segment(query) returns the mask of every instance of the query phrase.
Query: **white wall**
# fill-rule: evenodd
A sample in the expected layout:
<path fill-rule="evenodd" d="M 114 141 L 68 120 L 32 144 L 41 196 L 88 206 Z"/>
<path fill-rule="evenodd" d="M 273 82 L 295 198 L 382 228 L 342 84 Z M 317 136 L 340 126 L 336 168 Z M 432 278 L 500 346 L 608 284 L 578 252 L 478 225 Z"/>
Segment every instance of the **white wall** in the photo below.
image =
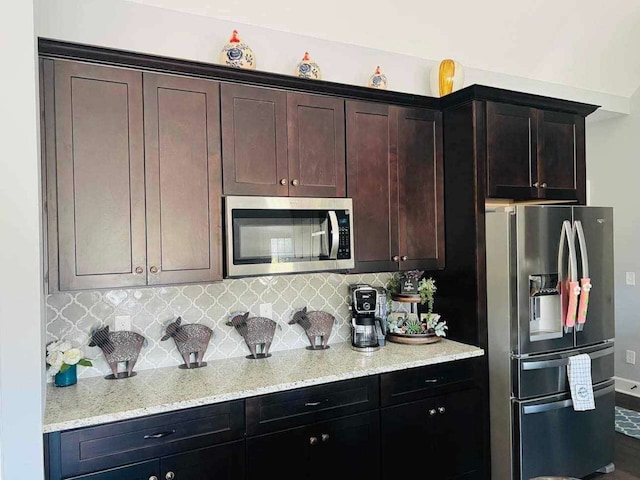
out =
<path fill-rule="evenodd" d="M 616 314 L 616 376 L 640 382 L 640 210 L 638 202 L 638 195 L 640 180 L 640 89 L 631 97 L 631 112 L 629 116 L 596 123 L 589 126 L 587 130 L 587 176 L 591 185 L 591 205 L 609 205 L 614 207 L 615 304 Z M 638 356 L 636 366 L 625 363 L 625 352 L 627 348 L 636 351 Z M 634 287 L 625 284 L 625 272 L 635 272 L 638 281 Z"/>
<path fill-rule="evenodd" d="M 438 59 L 430 60 L 348 44 L 349 36 L 347 31 L 341 38 L 344 43 L 299 35 L 252 25 L 244 25 L 214 18 L 178 12 L 120 0 L 36 0 L 36 32 L 41 37 L 212 63 L 217 63 L 220 50 L 234 28 L 238 29 L 241 38 L 249 44 L 256 56 L 258 70 L 287 74 L 291 74 L 306 50 L 320 66 L 325 80 L 354 85 L 365 85 L 378 64 L 389 79 L 389 90 L 432 96 L 429 85 L 429 71 Z M 601 107 L 590 119 L 628 113 L 628 98 L 476 69 L 466 68 L 465 85 L 480 84 L 600 105 Z M 378 27 L 372 26 L 372 36 Z"/>
<path fill-rule="evenodd" d="M 1 465 L 0 476 L 6 480 L 43 479 L 42 444 L 43 380 L 44 363 L 42 346 L 43 310 L 41 255 L 39 161 L 39 120 L 37 96 L 37 63 L 32 0 L 11 3 L 11 9 L 4 9 L 0 22 L 0 43 L 4 67 L 0 82 L 0 128 L 3 152 L 0 156 L 0 322 L 0 373 L 2 397 L 0 407 L 0 450 Z"/>

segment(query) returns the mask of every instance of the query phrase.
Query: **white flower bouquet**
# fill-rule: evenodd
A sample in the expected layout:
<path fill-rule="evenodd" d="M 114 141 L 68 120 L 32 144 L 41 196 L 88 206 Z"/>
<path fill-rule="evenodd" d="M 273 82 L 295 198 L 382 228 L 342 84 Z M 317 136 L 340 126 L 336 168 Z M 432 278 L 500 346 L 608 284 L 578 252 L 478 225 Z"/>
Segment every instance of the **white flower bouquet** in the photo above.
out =
<path fill-rule="evenodd" d="M 59 340 L 48 344 L 46 348 L 47 354 L 46 361 L 48 368 L 48 372 L 50 376 L 54 376 L 58 373 L 63 373 L 73 365 L 92 366 L 92 362 L 89 360 L 83 357 L 83 351 L 79 348 L 73 347 L 71 343 L 67 341 Z"/>

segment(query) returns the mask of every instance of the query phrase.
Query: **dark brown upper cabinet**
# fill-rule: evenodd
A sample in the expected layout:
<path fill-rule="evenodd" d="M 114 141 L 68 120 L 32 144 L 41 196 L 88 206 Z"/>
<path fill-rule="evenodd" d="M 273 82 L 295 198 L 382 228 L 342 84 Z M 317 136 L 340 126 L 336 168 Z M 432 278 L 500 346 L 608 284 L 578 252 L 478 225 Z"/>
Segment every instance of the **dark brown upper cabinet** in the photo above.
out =
<path fill-rule="evenodd" d="M 346 106 L 347 116 L 347 194 L 354 200 L 354 235 L 357 272 L 373 272 L 418 269 L 439 269 L 444 267 L 444 216 L 443 191 L 442 123 L 441 113 L 430 109 L 409 108 L 362 102 L 348 101 Z"/>
<path fill-rule="evenodd" d="M 219 84 L 213 81 L 144 73 L 145 148 L 147 225 L 148 284 L 164 284 L 222 280 L 221 195 L 219 101 Z"/>
<path fill-rule="evenodd" d="M 146 285 L 146 249 L 142 73 L 130 70 L 97 66 L 72 62 L 46 60 L 44 66 L 46 155 L 48 196 L 49 287 L 55 290 L 70 290 L 119 286 Z"/>
<path fill-rule="evenodd" d="M 70 290 L 218 280 L 222 278 L 220 229 L 221 225 L 220 195 L 219 100 L 218 83 L 66 61 L 45 60 L 44 65 L 44 91 L 49 273 L 49 290 Z"/>
<path fill-rule="evenodd" d="M 307 196 L 318 197 L 341 197 L 345 195 L 345 146 L 344 101 L 339 98 L 233 84 L 223 83 L 221 87 L 223 170 L 223 189 L 225 195 Z"/>
<path fill-rule="evenodd" d="M 585 116 L 569 113 L 551 111 L 523 106 L 491 102 L 486 102 L 486 129 L 487 197 L 520 200 L 566 200 L 584 202 L 586 177 L 585 166 Z"/>

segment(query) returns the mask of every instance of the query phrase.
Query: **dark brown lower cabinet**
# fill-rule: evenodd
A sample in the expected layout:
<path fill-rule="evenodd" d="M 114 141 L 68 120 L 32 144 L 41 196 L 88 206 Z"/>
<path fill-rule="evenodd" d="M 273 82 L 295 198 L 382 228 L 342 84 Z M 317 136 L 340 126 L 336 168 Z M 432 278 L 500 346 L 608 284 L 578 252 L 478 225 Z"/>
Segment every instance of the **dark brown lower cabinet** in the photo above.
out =
<path fill-rule="evenodd" d="M 416 467 L 430 479 L 485 479 L 486 425 L 483 412 L 483 390 L 478 383 L 479 359 L 466 359 L 309 386 L 211 405 L 191 408 L 99 425 L 45 434 L 46 480 L 261 480 L 269 477 L 284 480 L 321 480 L 332 476 L 339 479 L 395 480 L 414 477 Z"/>
<path fill-rule="evenodd" d="M 340 478 L 364 478 L 373 480 L 380 479 L 379 460 L 379 411 L 369 412 L 336 419 L 329 421 L 250 438 L 247 439 L 247 480 L 270 478 L 277 478 L 281 480 L 317 480 L 324 479 L 331 475 L 336 475 Z"/>
<path fill-rule="evenodd" d="M 244 480 L 244 441 L 237 441 L 232 443 L 205 448 L 189 452 L 140 463 L 70 478 L 69 480 L 146 480 L 152 479 L 225 480 Z"/>
<path fill-rule="evenodd" d="M 418 401 L 381 409 L 382 479 L 409 478 L 414 475 L 416 468 L 425 468 L 429 478 L 441 480 L 454 479 L 483 479 L 483 458 L 481 392 L 477 389 L 469 389 Z"/>

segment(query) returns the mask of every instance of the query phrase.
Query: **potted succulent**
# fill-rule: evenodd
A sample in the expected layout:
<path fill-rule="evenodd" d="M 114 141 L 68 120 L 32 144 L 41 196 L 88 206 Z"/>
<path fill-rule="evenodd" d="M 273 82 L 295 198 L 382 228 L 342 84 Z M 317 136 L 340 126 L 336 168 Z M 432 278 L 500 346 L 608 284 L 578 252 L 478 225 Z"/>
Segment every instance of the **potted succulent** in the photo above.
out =
<path fill-rule="evenodd" d="M 434 278 L 420 278 L 417 283 L 417 287 L 413 295 L 420 295 L 420 304 L 426 305 L 426 312 L 422 313 L 419 319 L 412 315 L 390 314 L 388 321 L 388 330 L 392 333 L 414 335 L 418 334 L 423 335 L 442 337 L 446 336 L 447 327 L 446 322 L 441 320 L 441 316 L 433 311 L 435 298 L 435 294 L 437 290 Z M 402 295 L 402 282 L 409 277 L 412 281 L 418 273 L 422 276 L 422 272 L 418 271 L 411 271 L 409 272 L 398 272 L 394 273 L 387 283 L 388 301 L 391 302 L 394 295 Z M 391 304 L 387 310 L 391 312 Z"/>

